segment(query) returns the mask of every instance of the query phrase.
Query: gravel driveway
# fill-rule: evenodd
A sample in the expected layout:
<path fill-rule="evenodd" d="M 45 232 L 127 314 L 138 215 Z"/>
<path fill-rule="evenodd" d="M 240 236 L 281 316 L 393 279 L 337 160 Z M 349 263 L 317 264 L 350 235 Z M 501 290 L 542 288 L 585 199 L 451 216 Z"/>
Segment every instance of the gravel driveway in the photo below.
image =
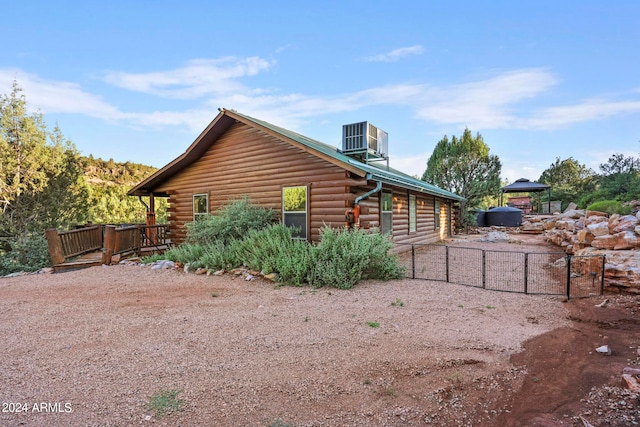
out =
<path fill-rule="evenodd" d="M 558 298 L 501 293 L 450 284 L 417 280 L 362 283 L 350 290 L 279 287 L 264 279 L 248 281 L 236 276 L 200 276 L 173 270 L 155 270 L 142 266 L 117 265 L 56 274 L 41 274 L 0 279 L 0 399 L 1 403 L 0 426 L 114 425 L 323 426 L 472 425 L 491 420 L 500 406 L 500 396 L 518 385 L 525 373 L 509 363 L 511 354 L 521 351 L 523 341 L 569 323 L 566 308 Z M 181 408 L 161 415 L 148 406 L 153 396 L 174 391 Z"/>

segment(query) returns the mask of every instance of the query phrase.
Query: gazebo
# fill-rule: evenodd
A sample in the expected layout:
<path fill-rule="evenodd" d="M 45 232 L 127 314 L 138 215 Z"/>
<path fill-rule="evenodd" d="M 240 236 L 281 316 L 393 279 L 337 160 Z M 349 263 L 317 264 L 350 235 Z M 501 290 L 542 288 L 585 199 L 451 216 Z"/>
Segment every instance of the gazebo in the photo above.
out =
<path fill-rule="evenodd" d="M 551 213 L 551 186 L 544 184 L 529 181 L 529 180 L 524 178 L 520 178 L 513 183 L 506 186 L 502 188 L 501 192 L 500 201 L 500 206 L 504 205 L 503 204 L 503 197 L 504 193 L 539 193 L 546 191 L 548 192 L 549 213 Z M 541 207 L 540 194 L 538 194 L 538 203 Z"/>

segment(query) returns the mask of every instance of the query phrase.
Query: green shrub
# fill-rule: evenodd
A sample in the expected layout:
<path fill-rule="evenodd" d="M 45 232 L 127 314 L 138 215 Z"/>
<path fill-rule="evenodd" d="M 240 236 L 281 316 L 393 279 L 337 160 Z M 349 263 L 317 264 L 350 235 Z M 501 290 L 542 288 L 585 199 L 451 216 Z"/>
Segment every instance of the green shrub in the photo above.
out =
<path fill-rule="evenodd" d="M 321 231 L 321 241 L 311 250 L 311 268 L 307 277 L 308 283 L 315 287 L 321 287 L 327 285 L 343 289 L 348 289 L 363 279 L 376 279 L 385 280 L 402 277 L 404 272 L 396 256 L 389 255 L 388 251 L 392 248 L 392 243 L 388 237 L 381 234 L 377 231 L 369 232 L 362 230 L 341 230 L 324 227 Z"/>
<path fill-rule="evenodd" d="M 603 200 L 590 204 L 587 208 L 587 210 L 597 211 L 601 212 L 605 212 L 609 214 L 614 214 L 627 215 L 632 212 L 632 207 L 630 206 L 623 205 L 622 202 L 615 200 Z"/>
<path fill-rule="evenodd" d="M 220 270 L 232 268 L 243 263 L 235 256 L 235 252 L 230 247 L 218 242 L 204 247 L 204 252 L 199 261 L 203 264 L 201 266 L 209 270 Z"/>
<path fill-rule="evenodd" d="M 233 249 L 236 258 L 249 268 L 263 272 L 264 274 L 277 273 L 284 284 L 299 286 L 303 284 L 309 269 L 310 255 L 310 245 L 304 241 L 292 239 L 292 229 L 281 224 L 274 224 L 262 229 L 250 231 L 245 238 L 234 242 Z"/>
<path fill-rule="evenodd" d="M 44 235 L 39 233 L 29 233 L 17 237 L 16 239 L 9 242 L 8 249 L 4 254 L 0 254 L 0 276 L 6 275 L 15 272 L 23 271 L 28 272 L 36 271 L 44 267 L 51 266 L 47 241 Z"/>
<path fill-rule="evenodd" d="M 242 239 L 249 231 L 263 228 L 275 222 L 275 216 L 273 210 L 251 204 L 249 198 L 245 197 L 241 199 L 232 201 L 228 205 L 224 206 L 215 214 L 206 216 L 200 220 L 192 222 L 187 224 L 187 236 L 186 243 L 205 245 L 220 242 L 226 245 L 230 244 L 234 240 Z"/>
<path fill-rule="evenodd" d="M 173 248 L 172 248 L 165 252 L 164 257 L 166 259 L 184 264 L 192 263 L 201 259 L 204 254 L 206 250 L 205 245 L 197 244 L 188 244 L 186 243 Z"/>
<path fill-rule="evenodd" d="M 266 274 L 277 273 L 282 283 L 299 286 L 306 282 L 318 288 L 326 285 L 347 289 L 363 279 L 377 279 L 384 280 L 402 277 L 404 272 L 396 256 L 387 255 L 393 243 L 378 232 L 340 230 L 324 227 L 321 231 L 321 241 L 314 247 L 305 241 L 292 238 L 292 229 L 281 224 L 274 224 L 274 211 L 250 205 L 248 197 L 230 203 L 216 214 L 188 225 L 188 236 L 185 243 L 166 252 L 164 258 L 196 268 L 204 267 L 211 271 L 243 265 Z"/>

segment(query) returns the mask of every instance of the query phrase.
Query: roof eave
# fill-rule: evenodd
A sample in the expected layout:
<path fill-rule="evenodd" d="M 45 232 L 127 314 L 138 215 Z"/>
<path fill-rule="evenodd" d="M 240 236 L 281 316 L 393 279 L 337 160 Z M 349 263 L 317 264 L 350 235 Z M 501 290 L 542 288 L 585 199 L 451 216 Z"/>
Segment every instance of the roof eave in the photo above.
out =
<path fill-rule="evenodd" d="M 267 127 L 231 110 L 223 109 L 223 112 L 238 121 L 253 127 L 257 127 L 262 131 L 276 138 L 285 140 L 289 143 L 299 148 L 333 164 L 340 167 L 361 177 L 366 177 L 367 172 L 363 169 L 332 156 L 326 154 L 307 145 L 301 143 L 281 133 Z"/>
<path fill-rule="evenodd" d="M 168 164 L 131 189 L 127 194 L 130 196 L 146 196 L 152 193 L 153 188 L 163 181 L 171 177 L 190 164 L 196 161 L 225 130 L 229 128 L 234 121 L 231 119 L 227 121 L 223 119 L 226 114 L 222 109 L 220 112 L 200 134 L 188 148 L 183 153 Z"/>

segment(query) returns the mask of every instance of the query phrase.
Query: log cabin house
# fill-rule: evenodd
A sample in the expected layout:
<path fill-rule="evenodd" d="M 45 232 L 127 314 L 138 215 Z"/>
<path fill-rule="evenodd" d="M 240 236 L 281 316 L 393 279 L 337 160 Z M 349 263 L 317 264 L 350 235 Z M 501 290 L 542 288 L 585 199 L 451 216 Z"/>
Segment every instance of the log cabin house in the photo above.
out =
<path fill-rule="evenodd" d="M 185 239 L 185 224 L 209 213 L 213 213 L 232 199 L 248 196 L 252 203 L 274 209 L 285 224 L 300 228 L 299 237 L 317 242 L 322 225 L 358 227 L 368 229 L 375 227 L 391 234 L 394 243 L 434 243 L 453 233 L 455 205 L 464 198 L 388 167 L 387 134 L 366 122 L 343 126 L 343 150 L 229 109 L 222 110 L 184 153 L 130 190 L 129 196 L 151 196 L 147 222 L 154 222 L 154 197 L 169 197 L 168 222 L 173 243 L 179 243 Z"/>

